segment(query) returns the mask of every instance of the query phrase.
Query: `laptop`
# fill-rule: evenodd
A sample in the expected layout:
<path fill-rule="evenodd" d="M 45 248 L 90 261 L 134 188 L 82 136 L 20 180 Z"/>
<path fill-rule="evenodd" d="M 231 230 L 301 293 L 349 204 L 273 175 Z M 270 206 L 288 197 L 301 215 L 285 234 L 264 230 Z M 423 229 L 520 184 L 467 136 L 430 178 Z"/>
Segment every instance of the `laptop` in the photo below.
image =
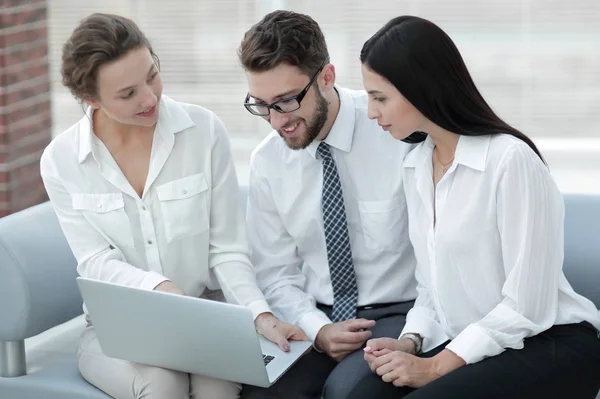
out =
<path fill-rule="evenodd" d="M 107 356 L 169 369 L 263 387 L 270 387 L 303 355 L 309 351 L 312 343 L 304 341 L 290 341 L 290 352 L 285 352 L 256 332 L 252 313 L 247 308 L 237 305 L 155 291 L 145 290 L 79 277 L 77 282 L 102 350 Z"/>

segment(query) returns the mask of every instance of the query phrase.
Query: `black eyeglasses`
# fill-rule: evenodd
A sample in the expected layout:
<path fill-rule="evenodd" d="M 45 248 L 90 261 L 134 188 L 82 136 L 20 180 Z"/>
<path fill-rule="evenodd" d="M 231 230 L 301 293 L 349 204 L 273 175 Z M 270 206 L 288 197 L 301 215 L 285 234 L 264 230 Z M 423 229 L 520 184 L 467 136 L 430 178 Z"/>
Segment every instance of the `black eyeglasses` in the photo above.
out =
<path fill-rule="evenodd" d="M 280 113 L 289 113 L 298 110 L 301 106 L 301 102 L 307 93 L 319 74 L 325 66 L 325 61 L 319 68 L 307 85 L 300 93 L 295 96 L 281 99 L 271 104 L 249 102 L 250 98 L 249 92 L 245 98 L 244 105 L 245 107 L 251 114 L 259 116 L 269 116 L 271 108 Z"/>

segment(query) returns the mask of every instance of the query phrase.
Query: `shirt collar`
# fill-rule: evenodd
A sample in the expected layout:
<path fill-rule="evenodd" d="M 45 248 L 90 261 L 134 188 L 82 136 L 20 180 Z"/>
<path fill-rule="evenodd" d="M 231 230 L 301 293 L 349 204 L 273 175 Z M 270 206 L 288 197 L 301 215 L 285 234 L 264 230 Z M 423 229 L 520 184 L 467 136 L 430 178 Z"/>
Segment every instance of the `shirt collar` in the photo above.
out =
<path fill-rule="evenodd" d="M 355 110 L 353 98 L 348 92 L 335 84 L 335 89 L 339 95 L 340 103 L 340 107 L 334 123 L 325 140 L 324 141 L 331 146 L 341 151 L 348 152 L 351 150 L 355 124 Z M 314 141 L 305 149 L 310 153 L 312 157 L 316 159 L 317 148 L 320 143 L 319 141 Z"/>
<path fill-rule="evenodd" d="M 92 151 L 92 120 L 93 108 L 88 106 L 85 116 L 80 120 L 79 125 L 79 153 L 78 162 L 82 163 Z"/>
<path fill-rule="evenodd" d="M 491 135 L 475 136 L 467 136 L 461 135 L 457 147 L 455 155 L 455 162 L 476 170 L 483 172 L 486 168 L 487 157 L 490 143 Z"/>
<path fill-rule="evenodd" d="M 159 116 L 157 125 L 155 131 L 162 135 L 173 135 L 195 125 L 188 113 L 182 105 L 166 96 L 162 94 L 159 109 Z M 79 155 L 78 159 L 79 163 L 84 162 L 88 155 L 92 154 L 94 142 L 97 139 L 92 130 L 92 118 L 93 110 L 91 106 L 86 111 L 86 116 L 80 122 L 79 130 L 80 134 Z"/>
<path fill-rule="evenodd" d="M 479 171 L 485 171 L 491 135 L 475 136 L 460 135 L 455 154 L 454 162 Z M 429 135 L 424 142 L 407 155 L 404 162 L 404 167 L 417 167 L 420 162 L 431 162 L 431 158 L 434 145 L 433 141 Z"/>

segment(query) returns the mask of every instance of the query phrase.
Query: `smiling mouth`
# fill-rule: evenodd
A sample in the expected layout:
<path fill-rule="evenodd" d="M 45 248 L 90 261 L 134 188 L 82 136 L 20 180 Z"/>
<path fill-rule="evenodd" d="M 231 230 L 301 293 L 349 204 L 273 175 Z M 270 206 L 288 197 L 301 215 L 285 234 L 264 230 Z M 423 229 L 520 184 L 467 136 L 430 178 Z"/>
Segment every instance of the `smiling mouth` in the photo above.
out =
<path fill-rule="evenodd" d="M 149 108 L 142 112 L 136 114 L 136 115 L 145 116 L 149 116 L 153 115 L 156 108 L 156 105 Z"/>
<path fill-rule="evenodd" d="M 286 136 L 292 136 L 297 130 L 300 124 L 300 121 L 298 121 L 281 129 L 281 132 Z"/>

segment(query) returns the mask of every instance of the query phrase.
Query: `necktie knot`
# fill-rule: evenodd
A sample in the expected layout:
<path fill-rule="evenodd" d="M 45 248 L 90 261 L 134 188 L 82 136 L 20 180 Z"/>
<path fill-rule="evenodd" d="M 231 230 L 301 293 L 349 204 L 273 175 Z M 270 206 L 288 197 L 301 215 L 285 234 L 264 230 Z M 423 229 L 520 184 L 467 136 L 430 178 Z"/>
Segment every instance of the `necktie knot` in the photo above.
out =
<path fill-rule="evenodd" d="M 330 150 L 329 145 L 323 141 L 319 145 L 317 149 L 318 152 L 324 160 L 332 160 L 332 156 Z"/>

